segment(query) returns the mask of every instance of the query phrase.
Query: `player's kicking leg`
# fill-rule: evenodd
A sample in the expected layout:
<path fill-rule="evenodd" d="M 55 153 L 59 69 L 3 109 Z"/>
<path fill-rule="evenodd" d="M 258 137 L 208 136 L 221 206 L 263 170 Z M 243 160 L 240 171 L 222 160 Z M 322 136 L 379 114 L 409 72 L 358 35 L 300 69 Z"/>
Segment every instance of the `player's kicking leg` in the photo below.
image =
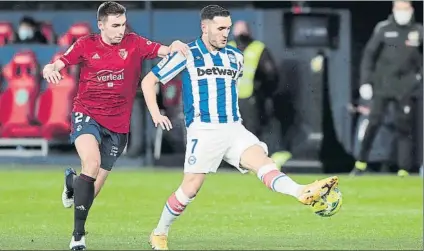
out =
<path fill-rule="evenodd" d="M 292 196 L 294 197 L 303 204 L 309 205 L 318 200 L 330 190 L 338 185 L 338 177 L 335 176 L 320 180 L 310 184 L 305 185 L 301 185 L 294 181 L 287 175 L 279 170 L 275 163 L 268 155 L 268 150 L 266 144 L 262 142 L 253 134 L 246 129 L 243 125 L 240 124 L 233 127 L 232 132 L 234 138 L 229 149 L 224 156 L 224 160 L 237 168 L 243 173 L 247 172 L 249 170 L 257 174 L 257 176 L 267 187 L 273 191 Z"/>
<path fill-rule="evenodd" d="M 266 151 L 258 144 L 251 146 L 244 151 L 241 156 L 240 161 L 241 166 L 256 173 L 258 178 L 271 190 L 277 192 L 295 197 L 301 204 L 309 205 L 318 200 L 332 189 L 338 185 L 338 177 L 335 176 L 324 179 L 305 185 L 301 185 L 297 183 L 288 176 L 279 170 L 271 158 L 268 157 Z"/>

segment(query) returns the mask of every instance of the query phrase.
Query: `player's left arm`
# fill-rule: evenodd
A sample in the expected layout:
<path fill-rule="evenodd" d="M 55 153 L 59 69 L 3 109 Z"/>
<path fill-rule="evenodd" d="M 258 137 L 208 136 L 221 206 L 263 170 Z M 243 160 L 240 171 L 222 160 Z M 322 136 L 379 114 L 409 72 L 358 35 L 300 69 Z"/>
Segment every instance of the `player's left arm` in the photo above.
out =
<path fill-rule="evenodd" d="M 176 52 L 172 54 L 167 56 L 163 59 L 155 66 L 152 69 L 143 79 L 141 83 L 141 86 L 146 103 L 156 127 L 159 123 L 163 129 L 167 128 L 168 130 L 172 128 L 168 118 L 161 115 L 159 107 L 157 103 L 156 92 L 155 87 L 157 83 L 161 82 L 165 84 L 185 69 L 187 62 L 187 58 L 181 53 Z"/>

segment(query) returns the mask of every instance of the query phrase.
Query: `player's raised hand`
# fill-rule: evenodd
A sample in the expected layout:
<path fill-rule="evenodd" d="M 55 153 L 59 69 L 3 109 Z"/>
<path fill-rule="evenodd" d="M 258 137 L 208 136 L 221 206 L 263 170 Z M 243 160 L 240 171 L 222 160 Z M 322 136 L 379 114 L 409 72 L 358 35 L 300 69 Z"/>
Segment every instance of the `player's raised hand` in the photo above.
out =
<path fill-rule="evenodd" d="M 153 116 L 152 117 L 153 121 L 155 125 L 155 127 L 158 127 L 159 124 L 161 126 L 163 130 L 168 130 L 168 131 L 172 129 L 172 124 L 168 117 L 160 114 Z"/>
<path fill-rule="evenodd" d="M 43 70 L 43 78 L 49 83 L 51 83 L 58 84 L 62 78 L 62 77 L 59 71 L 57 71 L 50 65 L 46 65 Z"/>
<path fill-rule="evenodd" d="M 188 55 L 189 50 L 189 46 L 181 41 L 180 40 L 176 40 L 171 44 L 169 48 L 170 48 L 170 53 L 179 52 L 186 56 Z"/>

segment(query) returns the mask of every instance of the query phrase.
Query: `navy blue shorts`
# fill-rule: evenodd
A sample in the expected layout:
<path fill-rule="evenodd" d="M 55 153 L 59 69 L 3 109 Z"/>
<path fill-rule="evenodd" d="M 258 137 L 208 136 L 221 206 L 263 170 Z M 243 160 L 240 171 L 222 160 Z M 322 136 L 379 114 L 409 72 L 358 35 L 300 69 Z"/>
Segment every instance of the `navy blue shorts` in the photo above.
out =
<path fill-rule="evenodd" d="M 104 127 L 99 124 L 92 118 L 80 112 L 72 113 L 71 128 L 71 132 L 70 137 L 71 143 L 74 143 L 77 137 L 84 134 L 89 134 L 93 135 L 98 140 L 101 157 L 101 163 L 100 168 L 110 171 L 114 165 L 116 161 L 125 149 L 127 142 L 128 134 L 118 133 L 113 132 Z"/>

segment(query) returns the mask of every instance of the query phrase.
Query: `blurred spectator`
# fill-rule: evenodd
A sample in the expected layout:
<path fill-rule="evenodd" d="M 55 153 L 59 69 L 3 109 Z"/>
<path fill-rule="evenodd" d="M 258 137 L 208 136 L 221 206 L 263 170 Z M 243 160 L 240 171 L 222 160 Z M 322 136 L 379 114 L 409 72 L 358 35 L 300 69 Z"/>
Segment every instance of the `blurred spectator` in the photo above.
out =
<path fill-rule="evenodd" d="M 361 64 L 361 81 L 360 94 L 362 98 L 368 100 L 372 99 L 372 105 L 369 117 L 369 123 L 365 133 L 358 159 L 351 174 L 356 175 L 366 170 L 369 152 L 385 115 L 390 102 L 394 102 L 396 106 L 395 118 L 398 154 L 397 158 L 400 169 L 398 175 L 405 176 L 412 167 L 411 153 L 413 144 L 412 140 L 413 116 L 413 99 L 418 95 L 422 77 L 422 51 L 423 25 L 414 21 L 414 10 L 410 1 L 393 1 L 393 14 L 387 19 L 377 24 L 373 34 L 366 46 Z"/>
<path fill-rule="evenodd" d="M 244 60 L 243 77 L 238 81 L 239 106 L 240 111 L 243 116 L 243 123 L 247 129 L 256 135 L 261 135 L 265 133 L 264 130 L 271 121 L 274 116 L 273 98 L 278 86 L 279 78 L 277 68 L 271 54 L 263 42 L 254 39 L 248 25 L 245 21 L 238 21 L 234 24 L 233 35 L 236 41 L 230 41 L 229 45 L 236 47 L 244 53 Z M 278 152 L 273 154 L 273 158 L 276 162 L 278 166 L 282 166 L 292 155 L 287 152 Z"/>
<path fill-rule="evenodd" d="M 21 19 L 18 29 L 17 34 L 17 36 L 15 42 L 16 43 L 32 43 L 47 44 L 48 42 L 45 36 L 41 33 L 39 25 L 33 18 L 26 16 Z"/>

